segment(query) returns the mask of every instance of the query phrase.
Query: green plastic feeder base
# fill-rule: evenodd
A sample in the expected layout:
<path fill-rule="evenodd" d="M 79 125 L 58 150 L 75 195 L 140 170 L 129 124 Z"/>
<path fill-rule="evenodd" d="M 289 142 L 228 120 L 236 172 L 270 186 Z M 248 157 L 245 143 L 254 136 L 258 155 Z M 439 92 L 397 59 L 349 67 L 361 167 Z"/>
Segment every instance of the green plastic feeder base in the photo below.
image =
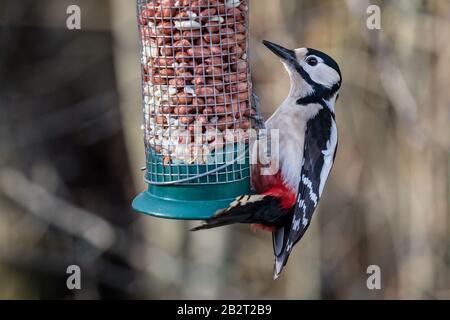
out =
<path fill-rule="evenodd" d="M 210 218 L 217 210 L 225 208 L 238 196 L 244 194 L 249 194 L 250 190 L 250 185 L 249 178 L 234 182 L 212 184 L 208 185 L 191 185 L 187 184 L 181 185 L 170 185 L 166 186 L 156 185 L 149 185 L 148 190 L 141 193 L 133 200 L 132 205 L 133 209 L 139 212 L 159 217 L 172 219 L 199 220 Z"/>

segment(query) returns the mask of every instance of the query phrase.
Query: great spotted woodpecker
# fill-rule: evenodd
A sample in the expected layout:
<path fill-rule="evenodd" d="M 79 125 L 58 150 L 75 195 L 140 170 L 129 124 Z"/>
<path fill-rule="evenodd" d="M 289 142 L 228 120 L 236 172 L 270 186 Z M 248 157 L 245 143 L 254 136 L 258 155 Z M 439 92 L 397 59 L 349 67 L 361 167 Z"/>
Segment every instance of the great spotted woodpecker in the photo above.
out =
<path fill-rule="evenodd" d="M 235 223 L 249 223 L 272 232 L 275 259 L 274 278 L 278 277 L 286 263 L 293 247 L 302 237 L 310 224 L 313 213 L 317 206 L 333 164 L 338 143 L 338 137 L 334 109 L 342 79 L 338 64 L 328 55 L 315 49 L 301 48 L 291 50 L 265 40 L 263 44 L 280 58 L 290 77 L 291 85 L 289 95 L 269 119 L 265 122 L 268 132 L 274 129 L 279 131 L 279 153 L 271 155 L 271 161 L 278 161 L 279 169 L 275 174 L 269 175 L 261 174 L 261 165 L 258 163 L 252 166 L 252 185 L 257 194 L 240 196 L 225 209 L 218 212 L 204 223 L 192 230 L 207 229 Z"/>

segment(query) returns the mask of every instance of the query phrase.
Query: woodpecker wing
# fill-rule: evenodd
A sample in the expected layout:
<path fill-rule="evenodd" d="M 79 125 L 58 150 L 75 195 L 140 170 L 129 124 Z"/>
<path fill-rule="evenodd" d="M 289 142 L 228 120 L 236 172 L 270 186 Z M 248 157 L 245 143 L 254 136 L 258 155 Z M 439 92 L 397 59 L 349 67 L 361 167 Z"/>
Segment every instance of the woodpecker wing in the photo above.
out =
<path fill-rule="evenodd" d="M 275 268 L 274 273 L 275 279 L 279 275 L 286 263 L 293 246 L 299 241 L 309 226 L 313 213 L 317 206 L 325 184 L 332 167 L 337 147 L 337 130 L 334 115 L 328 108 L 322 108 L 314 118 L 308 120 L 305 134 L 304 151 L 301 175 L 298 191 L 296 204 L 294 208 L 292 221 L 290 225 L 285 227 L 274 233 Z"/>

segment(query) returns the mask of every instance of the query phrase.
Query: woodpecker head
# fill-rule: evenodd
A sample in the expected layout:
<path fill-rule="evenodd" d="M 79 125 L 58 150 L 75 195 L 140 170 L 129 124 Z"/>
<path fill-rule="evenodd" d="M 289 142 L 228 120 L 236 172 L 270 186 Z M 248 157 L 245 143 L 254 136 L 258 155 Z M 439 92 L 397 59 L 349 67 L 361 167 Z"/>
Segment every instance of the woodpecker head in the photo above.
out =
<path fill-rule="evenodd" d="M 283 47 L 274 43 L 264 40 L 263 43 L 267 47 L 280 58 L 282 62 L 289 74 L 291 81 L 291 90 L 289 96 L 295 99 L 300 99 L 308 97 L 312 97 L 321 98 L 326 100 L 335 99 L 341 84 L 341 73 L 338 64 L 328 55 L 320 51 L 309 48 L 299 48 L 292 50 Z"/>

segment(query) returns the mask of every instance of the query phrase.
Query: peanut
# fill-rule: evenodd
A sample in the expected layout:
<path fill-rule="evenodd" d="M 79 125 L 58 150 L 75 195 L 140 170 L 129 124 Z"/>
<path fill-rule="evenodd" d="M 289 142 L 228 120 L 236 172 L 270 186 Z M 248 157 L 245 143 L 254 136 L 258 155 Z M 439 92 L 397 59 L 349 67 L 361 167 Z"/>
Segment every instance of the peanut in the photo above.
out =
<path fill-rule="evenodd" d="M 207 116 L 203 116 L 199 115 L 195 117 L 196 122 L 203 125 L 208 123 L 208 119 Z"/>
<path fill-rule="evenodd" d="M 223 73 L 221 69 L 216 67 L 207 67 L 206 69 L 206 73 L 209 75 L 219 79 L 223 77 Z"/>
<path fill-rule="evenodd" d="M 173 112 L 174 111 L 174 107 L 173 109 L 170 105 L 167 104 L 165 104 L 160 107 L 160 112 L 165 114 L 169 114 Z"/>
<path fill-rule="evenodd" d="M 201 34 L 202 33 L 198 30 L 185 30 L 187 31 L 183 31 L 182 36 L 183 38 L 187 38 L 191 40 L 191 41 L 200 38 Z"/>
<path fill-rule="evenodd" d="M 239 33 L 232 35 L 230 38 L 235 40 L 237 42 L 242 42 L 246 40 L 246 38 L 245 34 Z"/>
<path fill-rule="evenodd" d="M 227 82 L 248 81 L 247 80 L 247 73 L 241 72 L 243 73 L 235 73 L 224 75 L 224 81 Z"/>
<path fill-rule="evenodd" d="M 148 3 L 142 10 L 139 19 L 139 24 L 143 25 L 147 25 L 151 18 L 155 15 L 156 11 L 153 3 Z"/>
<path fill-rule="evenodd" d="M 180 11 L 182 12 L 177 13 L 174 18 L 174 19 L 179 20 L 185 19 L 189 19 L 190 17 L 188 13 L 189 12 L 184 11 Z"/>
<path fill-rule="evenodd" d="M 187 53 L 180 51 L 181 52 L 177 52 L 175 56 L 176 56 L 177 63 L 178 62 L 187 62 L 192 61 L 192 57 L 187 54 Z"/>
<path fill-rule="evenodd" d="M 164 156 L 163 161 L 163 165 L 169 165 L 170 163 L 170 157 L 168 156 Z"/>
<path fill-rule="evenodd" d="M 184 116 L 180 118 L 180 122 L 183 124 L 189 124 L 193 122 L 194 121 L 194 117 L 192 116 Z"/>
<path fill-rule="evenodd" d="M 165 35 L 169 35 L 170 36 L 172 32 L 173 28 L 172 24 L 169 22 L 160 22 L 157 26 L 159 32 Z"/>
<path fill-rule="evenodd" d="M 207 48 L 203 47 L 193 47 L 195 48 L 191 48 L 187 49 L 187 53 L 191 56 L 199 57 L 200 58 L 204 56 L 209 56 L 211 55 L 211 51 Z"/>
<path fill-rule="evenodd" d="M 192 73 L 190 72 L 182 72 L 184 73 L 180 73 L 179 76 L 184 79 L 185 82 L 190 81 L 192 81 L 193 77 Z"/>
<path fill-rule="evenodd" d="M 226 7 L 224 3 L 219 3 L 217 8 L 218 12 L 218 13 L 222 15 L 226 13 Z"/>
<path fill-rule="evenodd" d="M 248 8 L 245 3 L 241 3 L 238 7 L 239 10 L 241 10 L 241 12 L 246 11 L 248 11 Z"/>
<path fill-rule="evenodd" d="M 160 145 L 157 145 L 153 146 L 153 147 L 155 151 L 155 152 L 160 153 L 162 148 Z"/>
<path fill-rule="evenodd" d="M 230 56 L 229 58 L 230 62 L 235 62 L 243 56 L 244 52 L 244 50 L 239 46 L 234 46 L 230 48 L 229 53 L 230 51 Z"/>
<path fill-rule="evenodd" d="M 217 94 L 218 94 L 218 90 L 214 88 L 210 87 L 198 87 L 195 91 L 196 95 L 201 96 L 213 96 Z"/>
<path fill-rule="evenodd" d="M 205 59 L 206 64 L 213 66 L 221 67 L 222 68 L 226 68 L 227 66 L 227 64 L 223 62 L 223 60 L 219 57 L 213 57 Z"/>
<path fill-rule="evenodd" d="M 257 115 L 256 114 L 256 110 L 249 108 L 248 108 L 244 111 L 244 115 L 248 117 L 253 116 Z"/>
<path fill-rule="evenodd" d="M 201 11 L 199 15 L 201 19 L 205 19 L 215 15 L 217 13 L 217 9 L 213 8 L 209 8 L 211 9 L 206 9 L 202 11 Z"/>
<path fill-rule="evenodd" d="M 225 117 L 220 117 L 217 124 L 218 129 L 222 131 L 226 129 L 226 128 L 230 128 L 233 124 L 234 118 L 230 116 L 223 116 Z"/>
<path fill-rule="evenodd" d="M 238 45 L 238 43 L 235 39 L 231 38 L 223 38 L 221 42 L 221 46 L 224 48 L 230 48 Z"/>
<path fill-rule="evenodd" d="M 185 85 L 185 80 L 182 78 L 172 78 L 174 79 L 170 79 L 168 83 L 169 83 L 170 86 L 177 87 L 177 88 L 184 87 Z"/>
<path fill-rule="evenodd" d="M 163 85 L 167 83 L 167 79 L 166 77 L 162 77 L 157 74 L 155 74 L 151 76 L 149 80 L 153 85 Z"/>
<path fill-rule="evenodd" d="M 237 33 L 241 33 L 245 34 L 247 32 L 246 28 L 243 24 L 239 23 L 238 23 L 234 25 L 236 32 Z"/>
<path fill-rule="evenodd" d="M 187 50 L 192 46 L 190 42 L 188 40 L 184 39 L 177 41 L 174 44 L 175 51 L 176 50 L 183 50 L 181 51 Z"/>
<path fill-rule="evenodd" d="M 250 129 L 251 127 L 251 122 L 247 119 L 242 119 L 244 120 L 239 123 L 241 129 Z"/>
<path fill-rule="evenodd" d="M 200 76 L 196 76 L 192 81 L 192 84 L 197 85 L 204 85 L 206 83 L 205 78 Z"/>
<path fill-rule="evenodd" d="M 170 77 L 174 76 L 175 73 L 173 69 L 160 69 L 159 71 L 159 75 L 161 76 Z"/>
<path fill-rule="evenodd" d="M 159 35 L 157 36 L 156 37 L 156 42 L 158 46 L 162 46 L 166 44 L 170 43 L 171 39 L 171 37 L 169 36 L 163 35 Z"/>
<path fill-rule="evenodd" d="M 157 124 L 166 124 L 167 122 L 167 120 L 165 116 L 156 116 L 156 119 L 155 120 Z"/>
<path fill-rule="evenodd" d="M 214 107 L 214 110 L 217 115 L 224 114 L 226 113 L 227 109 L 225 106 L 218 106 Z"/>
<path fill-rule="evenodd" d="M 174 61 L 172 58 L 164 57 L 157 57 L 159 58 L 155 58 L 152 63 L 153 63 L 154 66 L 162 66 L 166 67 L 171 66 L 173 65 Z"/>
<path fill-rule="evenodd" d="M 206 64 L 201 64 L 197 65 L 194 69 L 194 74 L 197 75 L 204 75 L 206 74 L 206 70 L 207 66 Z"/>
<path fill-rule="evenodd" d="M 242 14 L 241 10 L 240 10 L 237 8 L 230 8 L 229 10 L 228 8 L 227 15 L 229 17 L 233 17 L 235 21 L 240 22 L 244 20 L 245 19 L 243 15 Z"/>
<path fill-rule="evenodd" d="M 214 85 L 217 90 L 222 91 L 224 86 L 223 81 L 219 79 L 213 78 L 209 79 L 208 79 L 206 83 L 208 85 Z"/>
<path fill-rule="evenodd" d="M 191 72 L 193 71 L 193 67 L 190 63 L 184 62 L 182 62 L 175 66 L 175 73 L 176 75 L 180 75 L 187 72 Z"/>
<path fill-rule="evenodd" d="M 182 39 L 183 37 L 181 32 L 179 31 L 177 31 L 173 33 L 173 41 L 178 41 Z"/>
<path fill-rule="evenodd" d="M 207 43 L 211 43 L 216 44 L 220 42 L 220 35 L 216 33 L 207 33 L 209 34 L 205 34 L 203 38 Z"/>
<path fill-rule="evenodd" d="M 179 115 L 191 113 L 193 110 L 193 108 L 191 107 L 183 106 L 179 106 L 174 108 L 174 113 Z"/>
<path fill-rule="evenodd" d="M 238 93 L 247 91 L 248 86 L 247 82 L 239 82 L 239 83 L 231 85 L 225 87 L 226 92 L 231 93 Z"/>
<path fill-rule="evenodd" d="M 210 105 L 215 104 L 216 102 L 216 98 L 214 97 L 208 97 L 206 101 L 207 104 Z"/>
<path fill-rule="evenodd" d="M 215 111 L 213 107 L 207 107 L 203 110 L 203 114 L 208 115 L 214 115 L 215 113 Z"/>
<path fill-rule="evenodd" d="M 248 92 L 249 91 L 244 91 L 246 92 L 242 92 L 235 94 L 232 95 L 232 100 L 235 101 L 244 101 L 248 100 L 249 97 Z"/>
<path fill-rule="evenodd" d="M 218 56 L 222 55 L 222 49 L 220 47 L 216 46 L 212 46 L 209 48 L 213 56 L 214 55 L 220 55 Z"/>
<path fill-rule="evenodd" d="M 220 32 L 219 32 L 222 37 L 227 37 L 231 36 L 236 33 L 232 28 L 227 27 L 220 29 Z"/>
<path fill-rule="evenodd" d="M 188 104 L 192 102 L 193 98 L 191 95 L 184 93 L 179 93 L 174 97 L 172 98 L 172 102 L 176 104 Z"/>
<path fill-rule="evenodd" d="M 171 47 L 164 46 L 160 48 L 160 55 L 163 56 L 169 56 L 173 55 L 173 48 Z"/>
<path fill-rule="evenodd" d="M 210 22 L 206 24 L 205 25 L 205 26 L 209 33 L 217 33 L 220 29 L 220 25 L 216 22 Z"/>
<path fill-rule="evenodd" d="M 203 107 L 205 106 L 205 102 L 204 99 L 200 98 L 194 98 L 192 104 L 194 106 L 199 107 Z"/>

